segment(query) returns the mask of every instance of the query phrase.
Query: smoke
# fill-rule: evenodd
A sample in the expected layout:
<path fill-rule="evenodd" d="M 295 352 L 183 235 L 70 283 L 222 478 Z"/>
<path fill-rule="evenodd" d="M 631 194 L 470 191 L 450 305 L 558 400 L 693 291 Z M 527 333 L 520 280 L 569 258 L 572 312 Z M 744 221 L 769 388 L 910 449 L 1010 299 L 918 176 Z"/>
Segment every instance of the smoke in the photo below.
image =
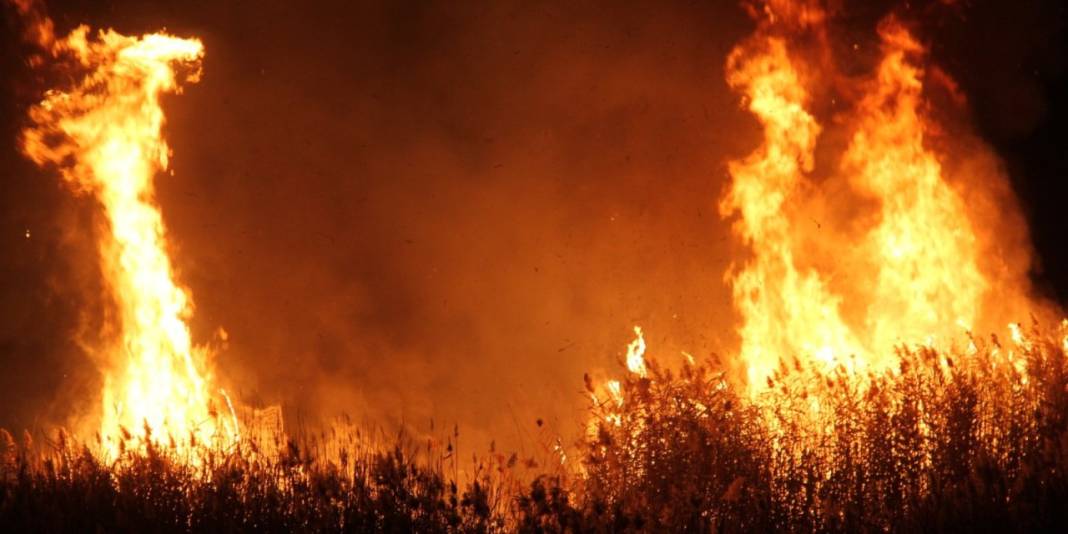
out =
<path fill-rule="evenodd" d="M 23 31 L 23 40 L 27 43 L 35 45 L 42 49 L 47 49 L 55 39 L 54 32 L 54 25 L 45 12 L 44 6 L 38 0 L 9 0 L 20 20 L 20 25 Z"/>
<path fill-rule="evenodd" d="M 723 124 L 745 125 L 722 82 L 721 63 L 733 28 L 745 29 L 740 13 L 730 27 L 712 13 L 691 21 L 693 13 L 635 9 L 607 27 L 597 9 L 558 7 L 532 11 L 513 6 L 457 13 L 450 7 L 363 8 L 360 13 L 324 12 L 312 16 L 310 26 L 332 28 L 316 39 L 285 38 L 248 61 L 213 53 L 210 32 L 204 86 L 175 104 L 172 126 L 176 174 L 191 180 L 174 194 L 196 197 L 173 213 L 175 236 L 191 236 L 177 257 L 197 260 L 183 269 L 197 294 L 198 316 L 204 325 L 222 324 L 231 334 L 231 354 L 219 357 L 223 374 L 235 379 L 238 396 L 287 405 L 289 420 L 340 412 L 427 429 L 429 419 L 461 422 L 461 431 L 484 447 L 490 440 L 532 446 L 538 417 L 566 436 L 581 428 L 582 372 L 616 368 L 635 323 L 645 326 L 652 339 L 671 339 L 682 345 L 659 347 L 670 358 L 681 348 L 707 353 L 729 337 L 729 307 L 719 280 L 727 261 L 714 207 L 727 150 L 744 146 Z M 230 122 L 189 137 L 182 136 L 212 107 Z M 359 21 L 358 28 L 332 27 L 334 19 Z M 262 24 L 286 17 L 275 11 Z"/>
<path fill-rule="evenodd" d="M 59 34 L 78 22 L 133 33 L 166 29 L 177 36 L 200 36 L 206 47 L 203 81 L 165 103 L 173 175 L 158 177 L 158 194 L 180 281 L 191 289 L 195 304 L 194 339 L 207 341 L 220 326 L 228 332 L 228 348 L 216 356 L 217 377 L 244 403 L 284 405 L 288 422 L 315 423 L 345 411 L 357 419 L 427 431 L 431 417 L 443 428 L 456 421 L 472 446 L 533 447 L 544 434 L 571 436 L 582 428 L 582 373 L 618 373 L 634 324 L 644 327 L 650 358 L 673 361 L 683 349 L 700 358 L 737 349 L 730 295 L 721 278 L 738 251 L 716 209 L 727 179 L 725 162 L 750 152 L 758 141 L 759 129 L 724 83 L 724 57 L 754 26 L 744 11 L 731 3 L 641 5 L 495 2 L 488 5 L 324 2 L 309 9 L 291 2 L 114 2 L 101 5 L 49 3 Z M 37 417 L 60 422 L 95 379 L 72 335 L 86 328 L 85 304 L 95 298 L 93 237 L 78 231 L 90 207 L 66 199 L 57 179 L 21 163 L 10 142 L 0 161 L 16 177 L 3 196 L 3 247 L 16 253 L 4 261 L 3 322 L 0 359 L 21 378 L 0 378 L 0 388 L 24 400 L 0 414 L 0 426 L 28 426 Z M 4 133 L 13 140 L 30 91 L 5 85 Z M 5 38 L 5 79 L 32 79 L 13 40 Z M 846 4 L 834 13 L 875 10 Z"/>

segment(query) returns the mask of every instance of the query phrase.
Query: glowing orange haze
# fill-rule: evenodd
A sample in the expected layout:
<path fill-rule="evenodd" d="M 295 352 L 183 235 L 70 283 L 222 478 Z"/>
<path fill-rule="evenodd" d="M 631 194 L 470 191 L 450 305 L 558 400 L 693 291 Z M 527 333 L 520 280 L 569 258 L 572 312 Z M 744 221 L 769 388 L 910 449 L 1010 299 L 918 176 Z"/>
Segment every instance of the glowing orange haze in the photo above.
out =
<path fill-rule="evenodd" d="M 88 28 L 82 25 L 64 39 L 50 42 L 50 52 L 58 58 L 71 58 L 86 76 L 70 90 L 48 92 L 44 100 L 29 112 L 35 126 L 24 132 L 24 152 L 38 164 L 55 164 L 73 189 L 92 194 L 104 209 L 108 229 L 99 242 L 102 269 L 117 305 L 120 334 L 112 347 L 106 348 L 100 431 L 104 453 L 114 458 L 126 433 L 163 443 L 174 442 L 185 451 L 195 451 L 194 443 L 224 445 L 238 440 L 238 425 L 225 392 L 212 385 L 207 348 L 193 346 L 187 321 L 193 311 L 190 296 L 175 280 L 160 212 L 154 200 L 153 177 L 168 166 L 169 150 L 160 133 L 165 118 L 159 104 L 160 93 L 178 91 L 175 66 L 189 71 L 188 81 L 196 82 L 203 46 L 197 39 L 179 39 L 162 33 L 130 38 L 109 30 L 90 37 Z M 230 409 L 221 418 L 215 405 Z"/>

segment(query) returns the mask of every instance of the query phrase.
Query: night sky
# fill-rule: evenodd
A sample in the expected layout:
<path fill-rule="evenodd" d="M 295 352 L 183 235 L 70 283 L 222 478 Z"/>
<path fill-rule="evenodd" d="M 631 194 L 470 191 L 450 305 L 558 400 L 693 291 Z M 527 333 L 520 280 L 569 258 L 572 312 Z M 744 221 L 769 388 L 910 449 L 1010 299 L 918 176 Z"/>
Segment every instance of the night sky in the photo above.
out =
<path fill-rule="evenodd" d="M 614 373 L 633 324 L 641 324 L 662 354 L 728 352 L 735 342 L 730 296 L 721 279 L 736 251 L 715 206 L 726 181 L 726 162 L 755 148 L 759 129 L 724 83 L 723 59 L 754 27 L 736 2 L 493 2 L 480 6 L 442 2 L 83 2 L 48 2 L 61 34 L 81 22 L 133 34 L 161 29 L 204 40 L 204 80 L 165 100 L 174 175 L 158 177 L 157 191 L 180 279 L 194 293 L 194 338 L 205 341 L 220 326 L 230 333 L 230 346 L 216 357 L 220 378 L 248 404 L 282 403 L 290 415 L 310 419 L 343 411 L 358 418 L 426 427 L 430 417 L 511 443 L 535 443 L 540 432 L 570 433 L 582 421 L 582 373 Z M 54 172 L 37 169 L 17 152 L 17 140 L 27 107 L 44 90 L 44 80 L 27 66 L 18 21 L 7 7 L 0 49 L 0 401 L 0 426 L 15 428 L 54 424 L 79 411 L 100 387 L 86 350 L 105 308 L 94 243 L 95 208 L 90 198 L 73 196 Z M 1068 8 L 1054 0 L 916 3 L 903 14 L 919 19 L 934 62 L 956 79 L 967 96 L 974 129 L 1003 159 L 1030 226 L 1037 257 L 1035 285 L 1060 303 L 1068 299 L 1068 253 L 1063 246 L 1068 169 Z M 840 34 L 869 46 L 875 23 L 895 2 L 836 2 Z M 548 421 L 548 431 L 532 424 L 538 416 Z"/>

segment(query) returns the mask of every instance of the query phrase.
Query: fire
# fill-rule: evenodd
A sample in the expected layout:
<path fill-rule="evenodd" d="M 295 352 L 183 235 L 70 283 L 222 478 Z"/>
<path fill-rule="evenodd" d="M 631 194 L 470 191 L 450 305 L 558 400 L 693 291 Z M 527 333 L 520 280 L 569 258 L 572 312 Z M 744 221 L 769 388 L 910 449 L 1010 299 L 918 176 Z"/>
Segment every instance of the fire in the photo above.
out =
<path fill-rule="evenodd" d="M 860 103 L 860 125 L 843 159 L 843 168 L 849 172 L 856 190 L 879 201 L 879 222 L 870 230 L 863 248 L 878 268 L 864 326 L 869 352 L 888 349 L 896 343 L 933 336 L 949 339 L 960 329 L 956 324 L 974 325 L 989 281 L 979 269 L 978 239 L 963 202 L 943 178 L 936 154 L 924 147 L 925 119 L 921 113 L 922 72 L 908 61 L 909 56 L 919 56 L 924 51 L 911 35 L 892 18 L 879 29 L 885 51 L 872 91 Z"/>
<path fill-rule="evenodd" d="M 1062 349 L 1068 354 L 1068 319 L 1063 319 L 1061 325 L 1061 330 L 1064 334 L 1062 341 Z"/>
<path fill-rule="evenodd" d="M 644 355 L 646 348 L 646 344 L 644 339 L 642 330 L 639 326 L 635 326 L 634 330 L 636 337 L 627 347 L 626 363 L 629 371 L 643 377 L 647 377 L 647 371 L 644 360 Z"/>
<path fill-rule="evenodd" d="M 740 352 L 750 390 L 758 393 L 770 384 L 783 359 L 796 357 L 802 366 L 821 372 L 841 370 L 851 377 L 894 370 L 896 346 L 944 344 L 979 325 L 994 327 L 984 308 L 996 284 L 1004 299 L 1028 307 L 1026 284 L 984 264 L 983 243 L 996 241 L 996 237 L 980 235 L 976 218 L 958 190 L 946 179 L 941 155 L 929 146 L 927 133 L 938 128 L 925 111 L 923 48 L 896 16 L 889 16 L 880 24 L 881 58 L 869 80 L 847 79 L 832 71 L 823 21 L 826 16 L 816 3 L 767 3 L 757 33 L 733 51 L 727 61 L 728 84 L 743 95 L 745 106 L 763 127 L 763 143 L 751 156 L 728 165 L 732 180 L 720 205 L 723 217 L 734 217 L 733 232 L 753 253 L 749 260 L 733 267 L 726 277 L 742 320 Z M 809 81 L 817 77 L 844 81 L 855 94 L 852 111 L 840 117 L 851 132 L 850 140 L 832 176 L 814 176 L 816 151 L 822 128 L 810 110 Z M 825 55 L 808 62 L 790 44 L 813 32 Z M 852 205 L 837 205 L 821 195 L 823 186 L 832 183 L 849 193 L 836 195 Z"/>
<path fill-rule="evenodd" d="M 24 132 L 22 149 L 38 165 L 54 164 L 73 191 L 92 194 L 105 213 L 107 230 L 99 240 L 100 262 L 117 308 L 118 339 L 106 350 L 100 431 L 104 453 L 113 458 L 122 447 L 123 435 L 133 434 L 160 444 L 169 438 L 190 448 L 197 444 L 230 444 L 238 439 L 238 426 L 229 397 L 214 385 L 210 372 L 208 348 L 193 345 L 188 321 L 194 310 L 189 292 L 178 284 L 167 250 L 166 230 L 154 196 L 153 177 L 168 168 L 169 149 L 161 134 L 164 118 L 159 95 L 180 90 L 178 72 L 186 72 L 185 81 L 197 82 L 204 47 L 198 39 L 181 39 L 161 32 L 132 38 L 108 29 L 92 35 L 86 26 L 80 26 L 64 39 L 51 39 L 51 22 L 43 18 L 48 28 L 39 44 L 81 78 L 72 87 L 52 90 L 29 112 L 33 125 Z M 227 417 L 220 416 L 215 405 L 230 409 Z"/>
<path fill-rule="evenodd" d="M 748 364 L 748 381 L 756 386 L 769 377 L 783 355 L 799 350 L 828 365 L 837 364 L 861 347 L 841 317 L 838 298 L 830 292 L 822 275 L 814 270 L 799 268 L 795 257 L 797 245 L 793 231 L 789 202 L 802 184 L 803 173 L 812 170 L 819 124 L 804 108 L 809 97 L 788 57 L 785 40 L 765 36 L 733 51 L 728 59 L 728 84 L 747 95 L 749 109 L 764 125 L 764 145 L 745 160 L 730 163 L 729 170 L 734 179 L 720 207 L 724 215 L 739 214 L 732 229 L 754 250 L 750 264 L 728 275 L 736 304 L 743 317 L 741 356 Z"/>

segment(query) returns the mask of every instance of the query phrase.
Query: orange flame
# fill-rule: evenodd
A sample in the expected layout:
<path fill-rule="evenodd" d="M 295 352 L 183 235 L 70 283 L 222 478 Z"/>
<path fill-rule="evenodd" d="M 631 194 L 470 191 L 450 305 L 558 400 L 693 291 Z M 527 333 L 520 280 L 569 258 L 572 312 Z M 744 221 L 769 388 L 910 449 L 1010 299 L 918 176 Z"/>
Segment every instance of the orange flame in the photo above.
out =
<path fill-rule="evenodd" d="M 746 94 L 749 109 L 764 125 L 764 145 L 745 160 L 732 162 L 728 168 L 734 179 L 720 207 L 723 215 L 740 214 L 732 229 L 753 249 L 753 258 L 749 264 L 728 274 L 736 304 L 744 319 L 740 332 L 742 338 L 741 355 L 748 364 L 748 379 L 751 386 L 763 382 L 777 366 L 780 357 L 798 350 L 827 364 L 836 364 L 859 349 L 860 345 L 842 319 L 839 310 L 839 298 L 831 294 L 821 273 L 797 267 L 789 202 L 801 184 L 803 173 L 813 170 L 815 143 L 821 128 L 804 107 L 809 97 L 788 57 L 785 40 L 769 36 L 734 50 L 728 58 L 728 84 Z"/>
<path fill-rule="evenodd" d="M 865 252 L 878 268 L 865 320 L 866 346 L 871 352 L 890 349 L 894 344 L 933 336 L 948 339 L 960 333 L 959 325 L 975 325 L 988 283 L 979 266 L 979 252 L 975 230 L 960 196 L 945 182 L 936 154 L 924 147 L 925 118 L 921 114 L 921 70 L 908 62 L 908 56 L 922 54 L 922 48 L 896 20 L 890 19 L 879 28 L 885 52 L 872 90 L 859 104 L 859 126 L 842 160 L 856 190 L 879 201 L 879 221 L 866 235 Z"/>
<path fill-rule="evenodd" d="M 1029 302 L 1026 279 L 983 263 L 984 245 L 997 239 L 980 234 L 962 194 L 945 179 L 940 154 L 927 145 L 926 134 L 934 128 L 925 111 L 922 62 L 924 49 L 897 18 L 890 16 L 879 25 L 882 56 L 871 79 L 854 84 L 861 94 L 847 123 L 852 135 L 834 176 L 821 179 L 845 183 L 858 209 L 846 216 L 819 211 L 821 182 L 814 177 L 816 147 L 822 128 L 809 110 L 809 94 L 800 71 L 838 81 L 825 52 L 811 64 L 796 62 L 787 43 L 799 32 L 815 31 L 817 44 L 828 47 L 823 13 L 814 2 L 802 2 L 802 8 L 773 0 L 754 13 L 763 18 L 756 35 L 735 49 L 727 60 L 728 84 L 744 95 L 745 104 L 763 126 L 763 143 L 751 156 L 730 163 L 731 183 L 720 205 L 723 217 L 737 216 L 732 231 L 752 250 L 752 257 L 726 274 L 740 318 L 741 354 L 751 392 L 759 392 L 769 384 L 783 358 L 794 358 L 820 372 L 839 368 L 851 375 L 892 370 L 896 364 L 895 347 L 905 344 L 947 342 L 980 325 L 1002 327 L 984 307 L 997 287 L 999 299 L 1012 301 L 1011 310 L 1040 307 Z M 816 216 L 842 219 L 819 222 Z"/>
<path fill-rule="evenodd" d="M 217 398 L 211 375 L 207 373 L 208 349 L 192 345 L 188 321 L 193 311 L 189 292 L 176 284 L 161 213 L 154 199 L 153 176 L 168 167 L 169 149 L 160 132 L 165 118 L 158 99 L 163 92 L 179 92 L 176 67 L 185 69 L 191 82 L 197 81 L 204 48 L 198 39 L 182 39 L 160 33 L 131 38 L 109 30 L 90 37 L 88 28 L 82 25 L 65 38 L 51 43 L 50 51 L 56 58 L 69 57 L 84 77 L 71 89 L 49 91 L 43 100 L 29 111 L 34 126 L 24 131 L 23 150 L 37 164 L 55 164 L 75 191 L 92 193 L 105 211 L 109 233 L 99 241 L 103 270 L 117 306 L 121 337 L 107 352 L 100 431 L 105 454 L 115 457 L 123 433 L 144 431 L 143 439 L 161 442 L 165 434 L 189 444 L 228 444 L 237 439 L 236 418 L 220 418 L 213 407 Z M 232 416 L 232 405 L 223 393 Z"/>

